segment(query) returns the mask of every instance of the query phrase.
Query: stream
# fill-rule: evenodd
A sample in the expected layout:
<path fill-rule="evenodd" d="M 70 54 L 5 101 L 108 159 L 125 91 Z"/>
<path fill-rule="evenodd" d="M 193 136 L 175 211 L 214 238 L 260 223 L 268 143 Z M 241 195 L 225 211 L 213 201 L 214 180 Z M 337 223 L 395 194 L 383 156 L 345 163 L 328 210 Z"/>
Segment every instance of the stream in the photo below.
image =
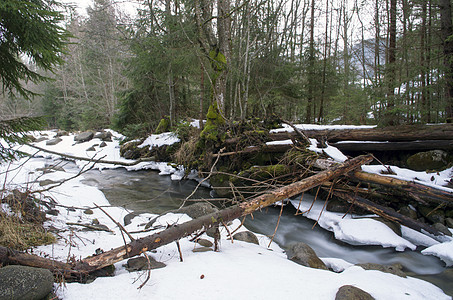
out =
<path fill-rule="evenodd" d="M 295 209 L 289 205 L 284 209 L 274 241 L 282 248 L 294 242 L 305 242 L 313 248 L 319 257 L 339 258 L 352 263 L 376 263 L 386 265 L 398 263 L 402 265 L 404 270 L 408 275 L 429 281 L 441 288 L 447 294 L 453 297 L 453 269 L 446 269 L 444 263 L 436 257 L 422 255 L 419 250 L 398 252 L 391 248 L 383 248 L 379 246 L 353 246 L 336 240 L 332 234 L 316 225 L 313 229 L 314 221 L 300 216 L 295 216 Z M 84 182 L 97 187 L 101 190 L 112 205 L 124 207 L 141 213 L 146 212 L 160 214 L 170 210 L 177 209 L 198 184 L 192 180 L 172 181 L 169 176 L 160 176 L 154 171 L 137 171 L 129 172 L 122 168 L 98 171 L 91 171 L 84 174 Z M 274 233 L 280 211 L 278 207 L 269 207 L 264 210 L 253 214 L 253 218 L 247 217 L 245 225 L 250 231 L 270 236 Z M 200 187 L 191 199 L 212 198 L 210 189 Z"/>

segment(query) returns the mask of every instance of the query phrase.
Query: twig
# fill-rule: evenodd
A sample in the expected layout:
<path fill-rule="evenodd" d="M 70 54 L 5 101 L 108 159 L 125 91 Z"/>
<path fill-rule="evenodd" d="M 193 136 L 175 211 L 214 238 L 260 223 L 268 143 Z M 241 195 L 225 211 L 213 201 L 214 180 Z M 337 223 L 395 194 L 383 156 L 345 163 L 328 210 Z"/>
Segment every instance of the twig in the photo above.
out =
<path fill-rule="evenodd" d="M 135 239 L 125 228 L 103 209 L 95 203 L 94 204 L 94 205 L 110 218 L 120 229 L 122 231 L 127 234 L 127 235 L 131 241 L 134 241 Z"/>
<path fill-rule="evenodd" d="M 240 225 L 234 230 L 232 231 L 231 235 L 232 235 L 238 230 L 242 227 L 246 219 L 246 216 L 244 216 L 242 220 Z"/>
<path fill-rule="evenodd" d="M 221 224 L 223 225 L 227 232 L 230 237 L 232 243 L 234 242 L 233 239 L 232 233 L 230 231 L 226 224 L 222 221 Z"/>
<path fill-rule="evenodd" d="M 148 254 L 147 256 L 145 252 L 144 255 L 147 260 L 148 266 L 147 278 L 145 280 L 137 289 L 139 289 L 143 288 L 144 285 L 149 281 L 151 274 L 151 263 L 149 259 Z"/>
<path fill-rule="evenodd" d="M 204 181 L 208 180 L 211 176 L 211 174 L 213 174 L 214 169 L 216 165 L 219 160 L 220 156 L 219 155 L 216 159 L 216 160 L 212 166 L 210 172 L 207 177 L 203 178 L 198 184 L 189 196 L 186 197 L 183 202 L 179 208 L 179 209 L 183 208 L 187 200 L 191 198 L 195 193 Z M 219 153 L 222 153 L 225 149 L 226 148 L 221 148 L 223 149 L 220 149 Z"/>
<path fill-rule="evenodd" d="M 274 232 L 268 245 L 268 249 L 270 247 L 276 234 L 277 230 L 279 226 L 280 221 L 282 214 L 284 205 L 282 200 L 280 212 L 278 218 L 276 226 Z"/>
<path fill-rule="evenodd" d="M 97 163 L 102 160 L 102 159 L 104 156 L 99 159 L 95 161 L 92 160 L 93 164 L 87 169 L 85 171 L 84 168 L 90 163 L 88 163 L 82 167 L 82 168 L 77 174 L 73 176 L 68 178 L 61 181 L 57 184 L 45 189 L 35 191 L 31 192 L 31 194 L 38 193 L 42 193 L 50 190 L 56 187 L 60 186 L 66 182 L 67 182 L 87 172 L 92 169 L 93 169 L 96 164 Z"/>
<path fill-rule="evenodd" d="M 66 222 L 67 225 L 80 226 L 85 227 L 89 229 L 100 231 L 113 232 L 109 229 L 107 229 L 100 227 L 92 225 L 79 223 L 70 222 Z"/>
<path fill-rule="evenodd" d="M 183 262 L 183 258 L 181 249 L 179 241 L 176 241 L 177 248 L 179 253 L 180 258 L 180 262 Z"/>
<path fill-rule="evenodd" d="M 156 159 L 154 157 L 150 157 L 148 158 L 141 158 L 135 161 L 130 163 L 126 162 L 115 161 L 105 160 L 97 160 L 96 163 L 112 164 L 116 165 L 129 166 L 133 166 L 138 164 L 142 162 L 146 162 L 153 161 Z M 86 161 L 93 162 L 94 160 L 89 158 L 70 155 L 57 152 L 45 149 L 41 147 L 30 144 L 25 144 L 29 146 L 48 153 L 64 157 L 69 159 Z"/>

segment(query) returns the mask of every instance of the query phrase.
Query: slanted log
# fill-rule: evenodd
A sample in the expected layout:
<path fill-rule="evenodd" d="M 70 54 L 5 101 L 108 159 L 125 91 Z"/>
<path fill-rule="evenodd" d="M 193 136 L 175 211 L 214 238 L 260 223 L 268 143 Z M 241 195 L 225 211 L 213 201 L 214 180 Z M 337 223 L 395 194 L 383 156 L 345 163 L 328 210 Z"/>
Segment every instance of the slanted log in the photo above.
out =
<path fill-rule="evenodd" d="M 372 160 L 372 156 L 366 155 L 357 157 L 307 178 L 284 187 L 274 190 L 250 200 L 214 213 L 206 215 L 182 224 L 172 226 L 161 232 L 133 241 L 127 245 L 116 248 L 93 257 L 85 258 L 76 265 L 75 269 L 79 271 L 92 272 L 130 257 L 132 257 L 178 240 L 189 235 L 198 230 L 209 228 L 249 214 L 277 202 L 301 193 L 348 172 Z"/>
<path fill-rule="evenodd" d="M 388 188 L 392 188 L 404 193 L 418 202 L 422 204 L 426 205 L 426 201 L 434 202 L 439 204 L 443 204 L 449 206 L 453 206 L 453 192 L 448 191 L 425 185 L 421 183 L 394 178 L 395 177 L 385 176 L 373 173 L 369 173 L 362 171 L 356 171 L 346 174 L 349 178 L 355 181 L 379 185 Z M 331 167 L 338 163 L 331 160 L 321 159 L 315 160 L 314 166 L 320 169 L 325 169 Z"/>
<path fill-rule="evenodd" d="M 206 229 L 251 213 L 257 210 L 268 206 L 272 204 L 308 190 L 336 177 L 340 176 L 372 160 L 372 156 L 367 155 L 354 158 L 307 178 L 284 187 L 269 192 L 253 199 L 208 215 L 177 225 L 172 226 L 162 231 L 143 238 L 137 239 L 126 245 L 105 252 L 95 256 L 88 257 L 73 265 L 34 255 L 0 247 L 0 264 L 4 265 L 11 264 L 17 264 L 48 269 L 57 274 L 63 275 L 67 279 L 81 278 L 95 271 L 125 259 L 176 241 L 193 233 L 201 229 Z"/>
<path fill-rule="evenodd" d="M 399 213 L 389 208 L 375 203 L 359 196 L 344 192 L 334 191 L 333 194 L 338 197 L 354 205 L 362 208 L 368 211 L 378 215 L 388 220 L 399 223 L 424 234 L 427 234 L 436 240 L 440 242 L 444 242 L 449 240 L 445 235 L 436 229 L 426 224 L 410 218 Z"/>

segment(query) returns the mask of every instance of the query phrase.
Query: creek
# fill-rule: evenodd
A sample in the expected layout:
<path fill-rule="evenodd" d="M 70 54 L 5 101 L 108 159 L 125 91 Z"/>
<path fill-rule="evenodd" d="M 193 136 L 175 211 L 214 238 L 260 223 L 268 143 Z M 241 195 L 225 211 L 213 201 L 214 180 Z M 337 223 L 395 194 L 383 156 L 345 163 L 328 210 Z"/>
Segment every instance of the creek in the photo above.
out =
<path fill-rule="evenodd" d="M 289 205 L 284 209 L 274 241 L 282 248 L 294 242 L 305 242 L 313 248 L 319 257 L 339 258 L 352 263 L 374 263 L 389 265 L 397 263 L 402 265 L 404 270 L 408 275 L 429 281 L 441 288 L 448 295 L 453 296 L 452 269 L 446 269 L 444 263 L 434 256 L 423 256 L 419 250 L 398 252 L 391 248 L 383 248 L 379 246 L 353 246 L 336 240 L 332 233 L 314 225 L 314 221 L 308 219 L 301 216 L 295 216 L 295 209 Z M 138 212 L 146 212 L 158 214 L 177 209 L 198 184 L 192 180 L 172 181 L 169 176 L 160 176 L 154 171 L 137 171 L 129 172 L 122 168 L 97 171 L 91 171 L 84 174 L 84 183 L 96 186 L 101 190 L 112 205 L 119 206 Z M 248 216 L 244 225 L 251 231 L 269 236 L 274 233 L 280 211 L 278 207 L 268 207 L 262 211 L 253 213 L 253 219 Z M 191 199 L 205 199 L 212 198 L 210 189 L 200 187 Z"/>

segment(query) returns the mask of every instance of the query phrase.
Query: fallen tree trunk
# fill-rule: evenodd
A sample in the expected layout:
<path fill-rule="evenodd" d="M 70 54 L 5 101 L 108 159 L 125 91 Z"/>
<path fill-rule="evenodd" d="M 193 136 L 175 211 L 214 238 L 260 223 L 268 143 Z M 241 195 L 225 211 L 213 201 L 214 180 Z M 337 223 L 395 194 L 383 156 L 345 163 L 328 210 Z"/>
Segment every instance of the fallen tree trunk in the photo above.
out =
<path fill-rule="evenodd" d="M 358 196 L 354 196 L 349 193 L 334 191 L 333 194 L 338 197 L 345 200 L 349 203 L 362 208 L 368 211 L 378 215 L 388 220 L 399 223 L 400 225 L 404 225 L 419 232 L 426 234 L 428 233 L 431 237 L 440 242 L 445 242 L 447 239 L 443 233 L 432 227 L 416 220 L 412 219 L 384 206 L 382 206 L 366 199 Z"/>
<path fill-rule="evenodd" d="M 75 270 L 89 273 L 128 258 L 173 242 L 189 235 L 197 230 L 204 229 L 244 216 L 277 202 L 301 193 L 348 172 L 372 160 L 372 156 L 367 155 L 365 156 L 360 156 L 350 160 L 297 182 L 262 195 L 251 200 L 193 220 L 179 225 L 172 226 L 161 232 L 142 238 L 136 240 L 124 246 L 119 247 L 103 253 L 99 255 L 83 259 L 74 268 Z"/>
<path fill-rule="evenodd" d="M 266 207 L 276 202 L 280 201 L 298 194 L 320 185 L 324 182 L 345 174 L 372 160 L 372 155 L 366 155 L 351 159 L 341 164 L 336 165 L 329 169 L 318 173 L 312 176 L 284 187 L 266 193 L 251 200 L 181 224 L 172 226 L 158 233 L 153 234 L 143 238 L 137 239 L 124 246 L 118 247 L 95 256 L 88 257 L 72 265 L 45 258 L 0 247 L 0 262 L 3 264 L 18 264 L 45 268 L 62 275 L 68 279 L 72 279 L 76 276 L 80 277 L 120 261 L 140 254 L 147 251 L 152 250 L 187 236 L 198 230 L 212 227 L 249 214 L 255 211 Z"/>
<path fill-rule="evenodd" d="M 330 143 L 328 144 L 337 148 L 342 151 L 409 151 L 424 151 L 436 149 L 437 150 L 446 150 L 453 149 L 453 139 L 451 140 L 420 140 L 416 141 L 396 142 L 377 142 L 355 141 L 342 141 L 334 143 Z"/>
<path fill-rule="evenodd" d="M 347 174 L 348 177 L 355 181 L 379 185 L 385 187 L 395 189 L 404 193 L 416 201 L 426 205 L 426 201 L 434 202 L 449 206 L 453 206 L 453 192 L 442 190 L 419 183 L 376 174 L 356 170 Z M 326 169 L 331 167 L 336 164 L 333 160 L 324 160 L 320 159 L 315 162 L 314 166 L 321 169 Z"/>
<path fill-rule="evenodd" d="M 398 142 L 405 141 L 428 140 L 453 140 L 453 124 L 439 124 L 435 125 L 407 125 L 378 128 L 369 128 L 329 130 L 304 130 L 299 128 L 304 134 L 310 138 L 315 138 L 319 140 L 324 140 L 329 142 L 348 141 L 383 141 Z M 288 136 L 295 136 L 296 132 L 278 132 L 276 133 L 271 133 L 270 138 L 273 140 L 283 140 L 288 139 Z"/>

